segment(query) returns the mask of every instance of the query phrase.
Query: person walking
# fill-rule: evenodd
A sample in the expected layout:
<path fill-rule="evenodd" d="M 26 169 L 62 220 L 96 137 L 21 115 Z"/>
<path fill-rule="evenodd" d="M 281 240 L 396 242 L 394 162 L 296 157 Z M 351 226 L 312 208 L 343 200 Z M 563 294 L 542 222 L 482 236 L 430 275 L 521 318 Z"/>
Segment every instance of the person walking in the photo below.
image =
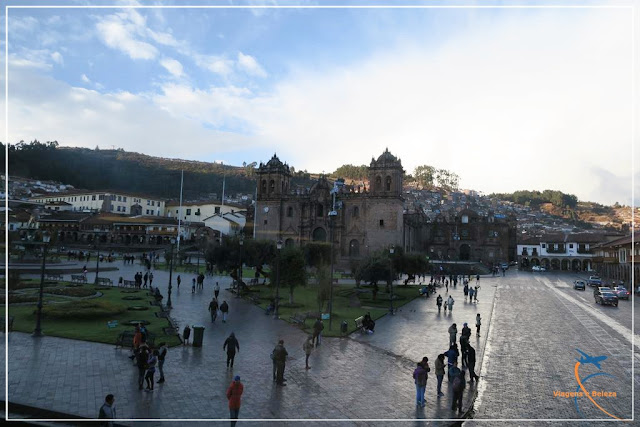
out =
<path fill-rule="evenodd" d="M 215 299 L 217 299 L 219 295 L 220 291 L 220 287 L 218 283 L 217 281 L 214 287 L 214 295 Z"/>
<path fill-rule="evenodd" d="M 218 303 L 216 298 L 213 298 L 209 305 L 208 310 L 210 311 L 211 321 L 214 323 L 217 317 L 218 307 Z"/>
<path fill-rule="evenodd" d="M 143 277 L 144 285 L 143 283 L 143 288 L 147 288 L 147 284 L 149 276 L 148 272 L 145 272 L 144 276 Z"/>
<path fill-rule="evenodd" d="M 476 276 L 476 283 L 479 283 L 480 277 L 480 276 L 478 273 Z"/>
<path fill-rule="evenodd" d="M 229 402 L 229 407 L 231 423 L 230 425 L 231 427 L 235 426 L 238 418 L 241 405 L 241 398 L 243 391 L 243 385 L 240 381 L 240 376 L 236 375 L 227 390 L 226 395 Z"/>
<path fill-rule="evenodd" d="M 177 283 L 177 288 L 179 289 L 181 282 L 181 277 L 179 274 L 176 279 Z"/>
<path fill-rule="evenodd" d="M 457 327 L 456 323 L 454 323 L 449 327 L 448 331 L 450 339 L 449 340 L 449 344 L 450 346 L 454 344 L 456 344 L 457 331 Z"/>
<path fill-rule="evenodd" d="M 464 323 L 461 334 L 460 339 L 460 346 L 462 357 L 462 366 L 464 367 L 467 363 L 467 349 L 469 345 L 469 341 L 471 333 L 471 331 L 467 323 Z"/>
<path fill-rule="evenodd" d="M 136 326 L 133 338 L 132 345 L 133 345 L 132 349 L 133 353 L 132 354 L 129 358 L 133 360 L 136 356 L 139 350 L 140 343 L 141 345 L 142 343 L 142 334 L 140 330 L 139 326 Z"/>
<path fill-rule="evenodd" d="M 469 288 L 467 284 L 465 284 L 463 288 L 464 295 L 465 297 L 465 301 L 469 293 Z"/>
<path fill-rule="evenodd" d="M 449 370 L 449 374 L 452 379 L 453 398 L 451 410 L 455 411 L 457 408 L 459 413 L 462 412 L 462 403 L 463 393 L 465 386 L 465 371 L 459 369 L 456 361 L 453 366 Z"/>
<path fill-rule="evenodd" d="M 192 280 L 192 293 L 195 293 L 196 287 L 196 280 L 195 276 Z"/>
<path fill-rule="evenodd" d="M 165 360 L 168 350 L 168 348 L 165 342 L 162 342 L 158 345 L 160 346 L 158 352 L 158 367 L 160 375 L 160 377 L 157 383 L 164 383 L 165 381 L 164 373 L 163 368 Z"/>
<path fill-rule="evenodd" d="M 452 313 L 452 309 L 455 301 L 451 295 L 450 294 L 447 301 L 448 309 L 449 307 L 449 312 Z"/>
<path fill-rule="evenodd" d="M 417 366 L 413 373 L 414 382 L 416 387 L 416 407 L 425 407 L 425 398 L 424 396 L 426 388 L 427 380 L 427 371 L 422 361 L 417 363 Z"/>
<path fill-rule="evenodd" d="M 480 336 L 481 320 L 481 316 L 478 312 L 477 314 L 476 319 L 476 324 L 477 334 L 475 335 Z"/>
<path fill-rule="evenodd" d="M 449 368 L 454 365 L 454 362 L 457 363 L 457 359 L 459 355 L 459 352 L 456 344 L 454 344 L 450 346 L 450 348 L 444 354 L 447 358 L 447 364 L 448 368 Z M 449 382 L 451 382 L 452 378 L 450 374 L 448 377 Z"/>
<path fill-rule="evenodd" d="M 189 325 L 186 325 L 183 331 L 183 345 L 188 345 L 191 331 Z"/>
<path fill-rule="evenodd" d="M 443 354 L 439 354 L 435 362 L 435 372 L 437 379 L 437 396 L 440 397 L 445 394 L 441 392 L 441 388 L 445 372 L 445 361 L 444 363 L 445 355 Z"/>
<path fill-rule="evenodd" d="M 468 291 L 469 298 L 469 302 L 472 302 L 473 300 L 474 292 L 474 288 L 472 287 L 470 287 Z"/>
<path fill-rule="evenodd" d="M 116 413 L 116 409 L 114 405 L 115 398 L 113 394 L 108 394 L 105 398 L 105 403 L 100 407 L 98 418 L 101 419 L 113 419 L 117 418 Z M 114 426 L 112 421 L 106 421 L 100 424 L 103 426 L 108 427 Z"/>
<path fill-rule="evenodd" d="M 475 286 L 474 295 L 474 301 L 477 302 L 478 290 L 479 292 L 480 286 L 478 285 Z"/>
<path fill-rule="evenodd" d="M 324 326 L 320 316 L 318 317 L 313 326 L 313 336 L 312 336 L 315 347 L 316 347 L 321 344 L 321 337 Z"/>
<path fill-rule="evenodd" d="M 436 300 L 437 308 L 438 306 L 438 312 L 442 311 L 441 310 L 442 302 L 443 300 L 440 294 L 439 294 Z"/>
<path fill-rule="evenodd" d="M 150 272 L 149 275 L 149 285 L 150 289 L 152 287 L 153 277 L 154 277 L 152 272 Z"/>
<path fill-rule="evenodd" d="M 313 336 L 309 335 L 307 339 L 305 341 L 303 345 L 303 350 L 305 353 L 305 369 L 310 369 L 309 363 L 309 358 L 311 354 L 314 347 L 313 340 Z"/>
<path fill-rule="evenodd" d="M 143 388 L 145 374 L 149 357 L 148 348 L 146 345 L 141 345 L 137 354 L 136 359 L 138 371 L 138 378 L 139 390 L 142 390 Z"/>
<path fill-rule="evenodd" d="M 479 376 L 475 373 L 476 355 L 475 349 L 471 346 L 469 345 L 467 349 L 467 366 L 469 370 L 470 381 L 468 382 L 473 383 L 475 379 L 476 381 L 479 380 Z"/>
<path fill-rule="evenodd" d="M 225 302 L 224 300 L 220 306 L 220 310 L 222 314 L 222 322 L 225 323 L 226 323 L 227 318 L 229 309 L 229 307 L 226 301 Z"/>
<path fill-rule="evenodd" d="M 288 354 L 284 346 L 284 340 L 279 340 L 278 344 L 273 351 L 273 355 L 276 366 L 276 384 L 282 386 L 286 386 L 284 377 L 284 373 L 285 369 L 286 361 Z"/>
<path fill-rule="evenodd" d="M 227 354 L 227 359 L 226 364 L 227 368 L 233 368 L 234 361 L 236 350 L 239 352 L 239 343 L 235 336 L 233 331 L 225 341 L 223 345 L 223 351 L 226 350 Z"/>
<path fill-rule="evenodd" d="M 147 363 L 147 368 L 145 378 L 147 385 L 146 391 L 152 392 L 154 389 L 154 377 L 156 366 L 158 359 L 158 350 L 154 350 L 150 354 Z"/>

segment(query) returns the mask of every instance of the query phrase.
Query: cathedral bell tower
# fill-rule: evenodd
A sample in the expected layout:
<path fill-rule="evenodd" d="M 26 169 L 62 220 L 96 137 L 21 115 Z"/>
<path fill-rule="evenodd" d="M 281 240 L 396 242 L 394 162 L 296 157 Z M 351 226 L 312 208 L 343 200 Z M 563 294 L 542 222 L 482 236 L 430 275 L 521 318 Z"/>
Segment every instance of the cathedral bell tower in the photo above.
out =
<path fill-rule="evenodd" d="M 393 197 L 401 197 L 402 193 L 403 175 L 404 172 L 400 160 L 394 156 L 386 149 L 376 160 L 372 158 L 369 170 L 369 181 L 370 193 L 372 196 Z"/>
<path fill-rule="evenodd" d="M 266 164 L 260 163 L 257 173 L 258 177 L 258 182 L 257 197 L 258 201 L 267 200 L 280 199 L 289 193 L 291 173 L 288 165 L 281 162 L 275 154 Z"/>

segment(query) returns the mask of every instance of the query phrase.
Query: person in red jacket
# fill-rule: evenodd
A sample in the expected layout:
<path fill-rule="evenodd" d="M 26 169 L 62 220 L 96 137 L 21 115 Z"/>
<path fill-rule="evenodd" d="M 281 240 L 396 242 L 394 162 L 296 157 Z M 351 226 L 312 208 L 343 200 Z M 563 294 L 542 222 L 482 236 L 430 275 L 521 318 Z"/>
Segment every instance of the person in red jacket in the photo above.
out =
<path fill-rule="evenodd" d="M 240 380 L 240 376 L 236 375 L 227 390 L 226 395 L 229 401 L 230 418 L 232 419 L 231 423 L 231 427 L 236 426 L 236 421 L 239 416 L 239 412 L 241 404 L 241 396 L 243 392 L 243 386 Z"/>

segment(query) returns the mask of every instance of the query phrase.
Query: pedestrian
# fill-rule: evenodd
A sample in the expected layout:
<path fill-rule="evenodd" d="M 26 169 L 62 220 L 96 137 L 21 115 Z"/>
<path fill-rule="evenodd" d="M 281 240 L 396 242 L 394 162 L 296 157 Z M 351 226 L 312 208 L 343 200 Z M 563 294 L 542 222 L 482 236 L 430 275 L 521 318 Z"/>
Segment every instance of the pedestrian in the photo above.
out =
<path fill-rule="evenodd" d="M 481 321 L 481 317 L 479 313 L 477 313 L 476 320 L 477 337 L 478 336 L 480 336 Z"/>
<path fill-rule="evenodd" d="M 229 402 L 229 406 L 231 423 L 231 427 L 235 426 L 238 418 L 241 405 L 241 398 L 243 391 L 243 385 L 240 381 L 240 376 L 236 375 L 227 390 L 226 395 Z"/>
<path fill-rule="evenodd" d="M 83 272 L 83 274 L 86 280 L 88 270 L 87 269 L 86 265 L 84 265 L 82 270 Z"/>
<path fill-rule="evenodd" d="M 148 272 L 145 272 L 144 276 L 143 277 L 144 282 L 143 287 L 146 288 L 147 288 L 147 284 L 149 276 Z"/>
<path fill-rule="evenodd" d="M 444 354 L 447 358 L 447 365 L 449 368 L 454 365 L 454 362 L 457 363 L 457 359 L 459 355 L 459 352 L 456 344 L 454 344 L 450 346 L 450 348 Z M 448 379 L 450 383 L 452 379 L 450 375 L 449 375 Z"/>
<path fill-rule="evenodd" d="M 313 326 L 313 336 L 312 336 L 315 347 L 316 347 L 321 344 L 321 337 L 324 326 L 320 316 L 319 316 Z"/>
<path fill-rule="evenodd" d="M 154 376 L 159 353 L 158 350 L 153 350 L 150 354 L 148 359 L 146 372 L 145 379 L 147 383 L 147 387 L 146 390 L 152 392 L 154 389 Z"/>
<path fill-rule="evenodd" d="M 454 300 L 452 296 L 450 295 L 448 298 L 447 303 L 449 310 L 450 314 L 452 311 L 452 309 L 455 301 Z"/>
<path fill-rule="evenodd" d="M 141 335 L 141 339 L 142 343 L 146 343 L 147 341 L 148 336 L 148 332 L 146 328 L 143 323 L 139 323 L 139 327 Z"/>
<path fill-rule="evenodd" d="M 179 289 L 181 282 L 181 277 L 182 276 L 178 275 L 176 281 L 177 279 L 177 288 Z"/>
<path fill-rule="evenodd" d="M 217 317 L 218 307 L 218 303 L 216 298 L 213 298 L 209 305 L 208 310 L 210 311 L 211 319 L 212 322 L 216 322 L 215 321 Z"/>
<path fill-rule="evenodd" d="M 471 287 L 471 289 L 470 287 L 468 291 L 469 297 L 469 302 L 472 302 L 473 300 L 474 292 L 475 292 L 473 287 Z"/>
<path fill-rule="evenodd" d="M 123 287 L 123 277 L 121 276 L 120 275 L 118 283 L 118 287 Z"/>
<path fill-rule="evenodd" d="M 286 360 L 288 353 L 285 348 L 283 340 L 279 340 L 278 345 L 274 348 L 273 355 L 274 360 L 276 365 L 276 384 L 282 386 L 287 386 L 284 383 L 285 380 L 284 375 Z"/>
<path fill-rule="evenodd" d="M 469 341 L 471 333 L 471 331 L 467 323 L 464 323 L 461 334 L 460 339 L 460 346 L 462 357 L 462 366 L 464 367 L 467 363 L 467 350 L 469 345 Z"/>
<path fill-rule="evenodd" d="M 100 409 L 98 417 L 100 419 L 113 419 L 117 418 L 116 413 L 116 409 L 114 405 L 115 398 L 113 394 L 108 394 L 105 398 L 105 402 Z M 101 424 L 104 426 L 109 427 L 113 426 L 113 421 L 106 421 Z"/>
<path fill-rule="evenodd" d="M 152 287 L 153 277 L 154 277 L 152 272 L 150 272 L 149 275 L 149 287 Z"/>
<path fill-rule="evenodd" d="M 303 349 L 305 353 L 305 369 L 310 369 L 309 363 L 309 358 L 311 354 L 314 347 L 313 340 L 313 336 L 309 335 L 307 339 L 305 341 L 303 345 Z"/>
<path fill-rule="evenodd" d="M 160 346 L 158 352 L 158 365 L 160 376 L 159 381 L 158 379 L 157 383 L 164 383 L 165 381 L 164 373 L 163 368 L 165 360 L 168 350 L 168 348 L 165 342 L 162 342 L 158 345 Z"/>
<path fill-rule="evenodd" d="M 454 411 L 458 408 L 458 412 L 462 412 L 462 403 L 463 393 L 465 386 L 465 370 L 460 370 L 457 366 L 457 362 L 455 362 L 453 366 L 449 370 L 449 374 L 453 381 L 452 383 L 453 395 L 453 400 L 451 409 Z"/>
<path fill-rule="evenodd" d="M 220 287 L 217 281 L 214 287 L 214 297 L 217 299 L 219 295 L 220 291 Z"/>
<path fill-rule="evenodd" d="M 195 293 L 196 287 L 196 278 L 193 278 L 192 281 L 192 293 Z"/>
<path fill-rule="evenodd" d="M 141 334 L 139 326 L 136 326 L 132 342 L 132 354 L 129 358 L 133 360 L 136 356 L 138 352 L 140 344 L 142 343 L 142 334 Z"/>
<path fill-rule="evenodd" d="M 226 364 L 227 368 L 233 368 L 234 361 L 236 350 L 239 352 L 239 343 L 234 334 L 233 331 L 225 341 L 223 345 L 223 351 L 226 350 L 227 354 L 227 359 Z"/>
<path fill-rule="evenodd" d="M 476 276 L 476 283 L 478 283 L 480 279 L 480 275 L 478 273 Z"/>
<path fill-rule="evenodd" d="M 449 327 L 448 331 L 450 339 L 449 340 L 449 345 L 451 345 L 456 344 L 457 328 L 457 327 L 456 323 L 454 323 Z"/>
<path fill-rule="evenodd" d="M 474 297 L 474 301 L 478 302 L 477 301 L 478 292 L 480 288 L 480 287 L 478 284 L 476 287 L 475 285 Z"/>
<path fill-rule="evenodd" d="M 475 349 L 469 345 L 467 349 L 467 366 L 469 370 L 470 381 L 468 382 L 473 383 L 475 379 L 476 381 L 479 380 L 479 376 L 475 373 L 476 355 Z"/>
<path fill-rule="evenodd" d="M 145 345 L 141 345 L 137 354 L 136 359 L 138 371 L 138 378 L 139 390 L 143 390 L 144 379 L 149 355 L 148 352 L 148 347 Z"/>
<path fill-rule="evenodd" d="M 437 379 L 437 396 L 440 397 L 445 394 L 441 392 L 441 388 L 445 371 L 445 365 L 444 361 L 445 355 L 443 354 L 439 354 L 435 362 L 435 372 Z"/>
<path fill-rule="evenodd" d="M 467 284 L 465 284 L 463 288 L 464 295 L 465 297 L 465 301 L 467 297 L 469 292 L 469 288 Z"/>
<path fill-rule="evenodd" d="M 413 373 L 414 382 L 416 387 L 416 407 L 425 407 L 425 397 L 424 397 L 427 381 L 427 371 L 425 365 L 424 367 L 422 361 L 418 363 L 417 362 L 417 366 Z"/>
<path fill-rule="evenodd" d="M 220 310 L 222 314 L 222 322 L 225 323 L 226 323 L 229 307 L 226 301 L 222 301 L 224 302 L 220 305 Z"/>
<path fill-rule="evenodd" d="M 443 299 L 442 298 L 440 294 L 439 294 L 436 300 L 437 308 L 438 306 L 438 312 L 440 312 L 442 304 Z M 446 308 L 445 309 L 446 311 Z"/>
<path fill-rule="evenodd" d="M 190 335 L 191 331 L 189 325 L 186 325 L 183 331 L 183 345 L 188 345 Z"/>

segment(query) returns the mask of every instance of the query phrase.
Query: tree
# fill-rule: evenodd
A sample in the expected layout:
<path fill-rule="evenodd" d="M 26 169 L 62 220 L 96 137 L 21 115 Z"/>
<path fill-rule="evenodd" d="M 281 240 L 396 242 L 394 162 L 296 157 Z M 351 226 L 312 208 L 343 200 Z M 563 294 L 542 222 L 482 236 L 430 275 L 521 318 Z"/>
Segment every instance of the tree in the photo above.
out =
<path fill-rule="evenodd" d="M 293 247 L 286 247 L 281 250 L 279 262 L 277 259 L 275 265 L 277 270 L 279 264 L 279 276 L 280 285 L 284 287 L 289 287 L 289 303 L 293 304 L 294 287 L 302 285 L 305 286 L 307 282 L 307 277 L 303 250 L 299 248 Z"/>
<path fill-rule="evenodd" d="M 423 189 L 427 188 L 428 189 L 433 187 L 434 178 L 437 170 L 433 167 L 428 165 L 423 165 L 421 166 L 417 166 L 414 170 L 414 175 L 413 173 L 415 179 L 421 187 Z"/>
<path fill-rule="evenodd" d="M 356 274 L 364 281 L 374 285 L 381 281 L 387 281 L 389 278 L 391 273 L 390 268 L 390 262 L 388 258 L 383 256 L 379 253 L 370 256 L 363 261 Z"/>
<path fill-rule="evenodd" d="M 304 252 L 306 264 L 311 267 L 319 268 L 328 265 L 330 262 L 331 252 L 331 248 L 329 243 L 325 242 L 308 242 L 304 247 Z"/>

